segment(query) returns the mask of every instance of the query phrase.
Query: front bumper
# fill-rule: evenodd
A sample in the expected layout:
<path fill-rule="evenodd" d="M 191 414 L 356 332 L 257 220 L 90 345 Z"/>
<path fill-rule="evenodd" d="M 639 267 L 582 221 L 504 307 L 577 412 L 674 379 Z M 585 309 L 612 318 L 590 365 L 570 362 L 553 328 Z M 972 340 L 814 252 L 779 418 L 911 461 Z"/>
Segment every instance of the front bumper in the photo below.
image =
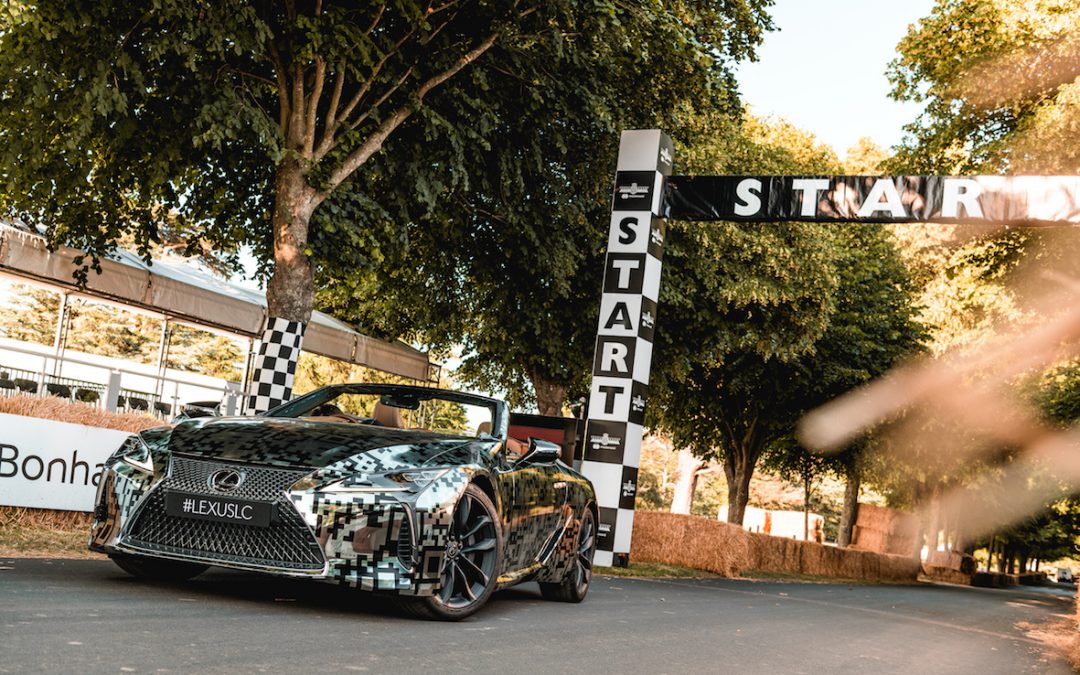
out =
<path fill-rule="evenodd" d="M 365 590 L 407 595 L 428 595 L 438 592 L 452 508 L 468 480 L 446 476 L 417 494 L 322 492 L 312 489 L 290 489 L 308 472 L 256 467 L 172 457 L 166 470 L 153 474 L 119 461 L 106 467 L 100 480 L 89 547 L 98 552 L 180 560 L 291 577 L 302 577 L 342 584 Z M 254 528 L 237 524 L 223 525 L 165 514 L 163 494 L 171 488 L 189 492 L 208 489 L 202 477 L 227 465 L 258 475 L 260 480 L 251 479 L 253 493 L 234 496 L 274 501 L 277 515 L 270 528 Z"/>

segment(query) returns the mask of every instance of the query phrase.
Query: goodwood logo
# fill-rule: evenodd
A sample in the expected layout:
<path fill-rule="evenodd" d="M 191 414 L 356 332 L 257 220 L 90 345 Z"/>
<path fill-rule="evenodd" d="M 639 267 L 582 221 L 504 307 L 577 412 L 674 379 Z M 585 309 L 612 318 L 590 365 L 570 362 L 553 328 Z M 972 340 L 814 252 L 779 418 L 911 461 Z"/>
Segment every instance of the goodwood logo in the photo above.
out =
<path fill-rule="evenodd" d="M 617 448 L 620 444 L 622 440 L 620 437 L 614 437 L 605 431 L 601 436 L 590 436 L 590 443 L 593 449 L 602 449 L 607 450 Z"/>
<path fill-rule="evenodd" d="M 634 182 L 629 185 L 622 185 L 618 186 L 618 191 L 621 199 L 640 199 L 646 196 L 650 189 L 648 186 L 640 185 L 636 182 Z"/>

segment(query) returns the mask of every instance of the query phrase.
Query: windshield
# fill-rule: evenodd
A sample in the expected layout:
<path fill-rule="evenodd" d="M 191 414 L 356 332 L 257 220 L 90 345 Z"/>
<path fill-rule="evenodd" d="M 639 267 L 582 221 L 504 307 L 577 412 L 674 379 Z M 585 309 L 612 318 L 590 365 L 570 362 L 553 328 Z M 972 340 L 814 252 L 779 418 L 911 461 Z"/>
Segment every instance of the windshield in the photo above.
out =
<path fill-rule="evenodd" d="M 498 402 L 484 397 L 430 388 L 392 385 L 366 385 L 358 384 L 324 387 L 267 412 L 265 416 L 293 418 L 329 423 L 370 425 L 411 430 L 420 430 L 468 436 L 497 435 Z"/>

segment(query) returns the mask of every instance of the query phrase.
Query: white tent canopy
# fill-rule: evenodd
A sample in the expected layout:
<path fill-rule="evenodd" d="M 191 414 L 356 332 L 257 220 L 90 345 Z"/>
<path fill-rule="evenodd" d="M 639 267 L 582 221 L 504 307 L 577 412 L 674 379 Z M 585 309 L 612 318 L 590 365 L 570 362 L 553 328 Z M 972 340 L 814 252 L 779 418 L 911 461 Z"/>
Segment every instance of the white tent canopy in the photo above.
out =
<path fill-rule="evenodd" d="M 91 298 L 98 298 L 161 314 L 171 318 L 252 338 L 261 337 L 267 318 L 265 299 L 261 292 L 241 287 L 184 263 L 158 259 L 148 266 L 139 256 L 120 249 L 101 262 L 102 274 L 89 271 L 86 288 L 79 288 L 72 274 L 79 267 L 73 260 L 83 252 L 67 247 L 59 247 L 50 253 L 42 236 L 0 223 L 0 272 L 41 282 Z M 387 342 L 362 335 L 344 323 L 320 312 L 314 312 L 305 334 L 303 349 L 309 352 L 418 380 L 428 380 L 429 362 L 427 354 L 400 342 Z"/>

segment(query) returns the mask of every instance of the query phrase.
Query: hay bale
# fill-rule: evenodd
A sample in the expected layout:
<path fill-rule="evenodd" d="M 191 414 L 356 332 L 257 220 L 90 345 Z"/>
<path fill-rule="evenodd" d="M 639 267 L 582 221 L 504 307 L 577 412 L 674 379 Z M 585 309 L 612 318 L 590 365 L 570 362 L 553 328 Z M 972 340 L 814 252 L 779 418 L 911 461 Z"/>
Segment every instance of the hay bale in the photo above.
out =
<path fill-rule="evenodd" d="M 162 425 L 161 421 L 151 416 L 133 413 L 117 413 L 109 412 L 88 404 L 71 402 L 54 397 L 37 397 L 21 395 L 10 397 L 0 398 L 0 413 L 12 414 L 96 427 L 135 432 Z"/>
<path fill-rule="evenodd" d="M 643 511 L 635 514 L 631 557 L 637 560 L 675 565 L 708 571 L 725 576 L 737 576 L 741 570 L 746 568 L 745 562 L 749 554 L 747 535 L 741 528 L 705 518 L 668 513 Z"/>
<path fill-rule="evenodd" d="M 852 547 L 859 549 L 891 554 L 904 555 L 913 550 L 919 529 L 919 519 L 912 514 L 888 508 L 867 504 L 859 504 Z"/>
<path fill-rule="evenodd" d="M 748 570 L 803 574 L 826 577 L 883 581 L 912 582 L 916 580 L 921 565 L 909 557 L 877 554 L 871 552 L 836 548 L 814 543 L 748 532 L 737 526 L 701 517 L 643 511 L 635 515 L 631 559 L 700 569 L 726 576 L 737 576 Z"/>

